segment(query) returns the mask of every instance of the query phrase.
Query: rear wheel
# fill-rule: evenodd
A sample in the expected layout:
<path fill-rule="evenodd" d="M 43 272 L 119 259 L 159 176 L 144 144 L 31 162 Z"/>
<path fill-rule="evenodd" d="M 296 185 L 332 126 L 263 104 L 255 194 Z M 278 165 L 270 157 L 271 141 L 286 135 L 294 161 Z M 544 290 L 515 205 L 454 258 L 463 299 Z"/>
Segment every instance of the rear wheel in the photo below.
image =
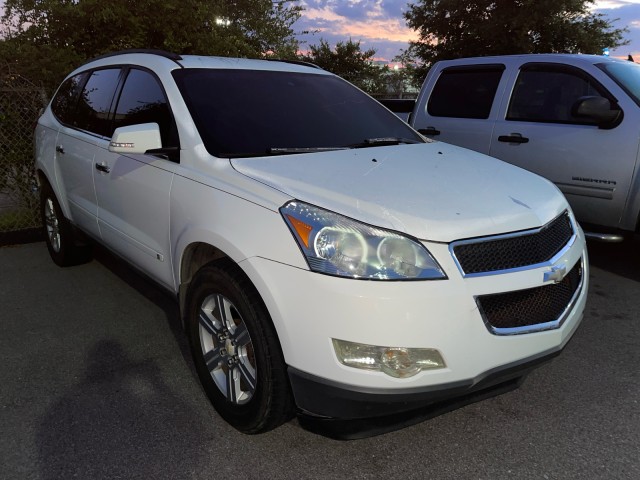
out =
<path fill-rule="evenodd" d="M 192 280 L 187 297 L 186 322 L 194 362 L 204 390 L 217 411 L 230 425 L 245 433 L 260 433 L 275 428 L 289 419 L 294 411 L 286 368 L 278 341 L 268 313 L 257 291 L 239 268 L 231 262 L 226 260 L 216 262 L 203 267 Z"/>
<path fill-rule="evenodd" d="M 57 199 L 51 187 L 48 183 L 44 183 L 41 188 L 40 207 L 46 242 L 49 253 L 54 262 L 60 266 L 67 266 L 76 265 L 88 261 L 91 257 L 91 249 L 89 245 L 77 245 L 72 226 L 63 214 Z"/>

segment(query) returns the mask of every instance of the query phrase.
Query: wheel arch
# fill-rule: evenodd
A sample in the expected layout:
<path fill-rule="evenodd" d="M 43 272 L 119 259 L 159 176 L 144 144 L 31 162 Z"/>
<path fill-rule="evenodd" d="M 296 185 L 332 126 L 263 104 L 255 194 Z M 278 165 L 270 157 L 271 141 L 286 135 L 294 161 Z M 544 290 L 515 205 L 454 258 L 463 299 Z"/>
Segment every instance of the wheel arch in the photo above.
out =
<path fill-rule="evenodd" d="M 180 283 L 189 283 L 198 270 L 210 262 L 223 258 L 230 258 L 227 254 L 220 249 L 206 242 L 192 242 L 184 250 L 181 257 L 179 276 Z"/>
<path fill-rule="evenodd" d="M 36 181 L 39 189 L 42 189 L 45 184 L 50 187 L 57 199 L 64 216 L 68 219 L 71 219 L 70 211 L 68 206 L 65 192 L 60 188 L 56 179 L 55 172 L 48 170 L 45 165 L 40 164 L 36 166 Z"/>
<path fill-rule="evenodd" d="M 247 269 L 247 264 L 244 259 L 230 254 L 225 250 L 205 241 L 195 241 L 188 244 L 184 249 L 180 257 L 178 285 L 178 296 L 182 328 L 186 328 L 186 304 L 188 289 L 193 278 L 200 269 L 213 262 L 220 261 L 229 261 L 242 272 L 248 282 L 255 290 L 269 316 L 268 320 L 276 335 L 282 354 L 286 360 L 286 351 L 282 343 L 282 337 L 287 338 L 286 327 L 278 320 L 280 313 L 273 304 L 274 300 L 270 295 L 262 278 L 254 278 L 256 273 L 252 268 Z"/>
<path fill-rule="evenodd" d="M 184 247 L 178 257 L 177 268 L 175 268 L 176 280 L 176 284 L 178 288 L 177 294 L 180 308 L 180 315 L 183 328 L 185 327 L 185 302 L 189 286 L 196 273 L 204 266 L 214 261 L 225 258 L 231 258 L 223 250 L 215 246 L 211 243 L 203 241 L 193 241 Z"/>

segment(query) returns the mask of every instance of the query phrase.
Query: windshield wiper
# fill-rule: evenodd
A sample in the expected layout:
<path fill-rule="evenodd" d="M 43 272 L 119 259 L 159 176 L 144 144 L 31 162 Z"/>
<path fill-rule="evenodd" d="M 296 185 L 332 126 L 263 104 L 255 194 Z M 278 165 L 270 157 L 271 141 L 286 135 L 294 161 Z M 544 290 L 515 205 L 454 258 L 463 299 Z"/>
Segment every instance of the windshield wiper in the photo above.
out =
<path fill-rule="evenodd" d="M 336 151 L 355 148 L 362 148 L 376 146 L 424 143 L 419 140 L 397 137 L 379 137 L 366 139 L 360 143 L 343 146 L 331 147 L 269 147 L 264 154 L 256 153 L 243 155 L 234 153 L 233 157 L 244 156 L 258 156 L 275 155 L 298 154 Z"/>
<path fill-rule="evenodd" d="M 419 140 L 400 137 L 377 137 L 366 139 L 360 143 L 354 144 L 347 146 L 350 148 L 363 148 L 377 146 L 397 145 L 402 144 L 412 144 L 425 143 Z"/>
<path fill-rule="evenodd" d="M 344 150 L 350 147 L 272 147 L 267 149 L 267 153 L 272 154 L 292 154 L 305 153 L 324 152 L 329 151 Z"/>

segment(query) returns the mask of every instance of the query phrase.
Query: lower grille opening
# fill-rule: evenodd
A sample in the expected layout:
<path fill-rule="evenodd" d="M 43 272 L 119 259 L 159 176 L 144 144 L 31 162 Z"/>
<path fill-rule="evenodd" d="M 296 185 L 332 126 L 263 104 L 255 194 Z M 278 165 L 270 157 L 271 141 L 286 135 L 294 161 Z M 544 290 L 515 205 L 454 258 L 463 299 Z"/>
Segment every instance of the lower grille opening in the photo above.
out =
<path fill-rule="evenodd" d="M 582 260 L 579 260 L 569 273 L 559 283 L 528 289 L 511 292 L 478 296 L 476 301 L 485 322 L 492 332 L 498 334 L 508 334 L 525 333 L 538 330 L 560 327 L 560 320 L 582 282 Z"/>

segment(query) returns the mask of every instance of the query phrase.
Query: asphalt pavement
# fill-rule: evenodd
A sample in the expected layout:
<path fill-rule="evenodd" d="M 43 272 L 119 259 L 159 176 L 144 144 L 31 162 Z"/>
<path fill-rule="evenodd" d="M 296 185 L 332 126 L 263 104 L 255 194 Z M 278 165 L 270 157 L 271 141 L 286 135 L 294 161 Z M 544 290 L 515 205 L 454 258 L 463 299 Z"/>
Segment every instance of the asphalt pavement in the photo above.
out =
<path fill-rule="evenodd" d="M 519 389 L 457 410 L 402 430 L 371 438 L 346 442 L 333 440 L 305 431 L 293 420 L 272 432 L 254 437 L 238 433 L 218 417 L 201 390 L 192 365 L 174 301 L 161 290 L 140 277 L 109 254 L 98 249 L 96 260 L 81 266 L 62 269 L 50 262 L 44 242 L 0 248 L 0 479 L 363 479 L 640 479 L 640 240 L 623 246 L 590 244 L 591 286 L 584 322 L 562 355 L 532 373 Z"/>

